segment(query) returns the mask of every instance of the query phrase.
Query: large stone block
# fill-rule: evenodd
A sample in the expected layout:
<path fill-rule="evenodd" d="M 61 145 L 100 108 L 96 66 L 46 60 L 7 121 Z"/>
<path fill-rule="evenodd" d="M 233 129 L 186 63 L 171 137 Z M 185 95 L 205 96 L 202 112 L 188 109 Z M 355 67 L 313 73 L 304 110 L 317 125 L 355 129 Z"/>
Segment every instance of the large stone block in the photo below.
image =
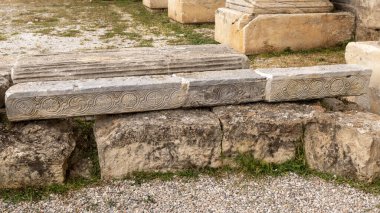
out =
<path fill-rule="evenodd" d="M 380 29 L 380 0 L 332 0 L 332 1 L 338 9 L 342 9 L 345 10 L 350 11 L 356 14 L 360 23 L 362 23 L 365 27 L 373 29 Z"/>
<path fill-rule="evenodd" d="M 65 179 L 67 164 L 69 157 L 75 146 L 75 141 L 73 138 L 72 126 L 66 121 L 61 121 L 54 120 L 50 121 L 43 121 L 28 123 L 19 123 L 9 126 L 4 123 L 0 123 L 0 188 L 17 188 L 31 186 L 44 186 L 55 183 L 62 183 Z"/>
<path fill-rule="evenodd" d="M 119 50 L 107 51 L 65 53 L 21 57 L 13 68 L 12 79 L 14 83 L 19 83 L 37 81 L 54 81 L 87 79 L 119 77 L 149 75 L 194 72 L 230 70 L 236 69 L 249 68 L 249 59 L 244 55 L 240 54 L 224 45 L 189 45 L 187 46 L 175 46 L 155 48 L 132 48 Z"/>
<path fill-rule="evenodd" d="M 380 116 L 375 114 L 359 112 L 341 113 L 322 114 L 316 115 L 316 120 L 306 125 L 304 141 L 305 145 L 305 154 L 308 164 L 311 168 L 319 171 L 331 173 L 342 176 L 368 181 L 373 181 L 380 178 Z"/>
<path fill-rule="evenodd" d="M 100 117 L 96 119 L 95 128 L 95 135 L 98 148 L 102 179 L 106 179 L 121 178 L 133 172 L 142 171 L 172 171 L 180 169 L 206 167 L 215 167 L 220 165 L 220 161 L 222 133 L 221 127 L 218 118 L 212 113 L 206 110 L 174 110 L 128 115 Z"/>
<path fill-rule="evenodd" d="M 168 0 L 168 16 L 172 19 L 178 22 L 183 23 L 210 23 L 215 21 L 215 11 L 219 8 L 224 7 L 225 3 L 225 0 Z"/>
<path fill-rule="evenodd" d="M 265 89 L 266 85 L 266 78 L 255 73 L 253 70 L 248 69 L 246 70 L 222 71 L 218 72 L 204 72 L 185 74 L 181 74 L 177 75 L 184 78 L 189 84 L 187 98 L 184 107 L 189 107 L 210 106 L 232 104 L 236 104 L 260 101 L 264 100 Z"/>
<path fill-rule="evenodd" d="M 336 8 L 340 10 L 349 11 L 355 14 L 357 18 L 356 19 L 356 40 L 361 41 L 365 41 L 380 40 L 380 31 L 377 29 L 380 29 L 380 0 L 332 0 Z"/>
<path fill-rule="evenodd" d="M 358 98 L 356 98 L 356 102 L 360 105 L 366 108 L 368 107 L 371 111 L 375 113 L 380 114 L 380 42 L 375 41 L 371 42 L 352 42 L 347 45 L 346 50 L 346 62 L 350 64 L 357 64 L 362 65 L 371 69 L 372 69 L 372 74 L 369 85 L 369 89 L 366 96 Z"/>
<path fill-rule="evenodd" d="M 230 9 L 224 8 L 217 9 L 215 20 L 215 40 L 223 44 L 226 44 L 240 52 L 246 54 L 254 54 L 266 52 L 281 51 L 288 49 L 295 50 L 302 50 L 316 48 L 333 46 L 351 39 L 353 37 L 354 25 L 354 16 L 348 12 L 338 13 L 319 13 L 297 14 L 265 14 L 254 16 L 248 13 L 245 13 Z"/>
<path fill-rule="evenodd" d="M 186 74 L 170 75 L 140 76 L 135 77 L 92 79 L 72 81 L 33 82 L 16 84 L 6 92 L 6 105 L 8 118 L 12 121 L 38 119 L 61 118 L 66 117 L 91 115 L 149 111 L 184 107 L 201 106 L 208 106 L 258 101 L 263 99 L 266 79 L 258 75 L 252 70 L 231 70 L 225 71 L 198 72 Z"/>
<path fill-rule="evenodd" d="M 324 13 L 329 12 L 333 10 L 333 5 L 327 0 L 226 0 L 226 7 L 235 10 L 252 14 L 283 14 L 283 13 L 287 14 L 296 13 Z"/>
<path fill-rule="evenodd" d="M 316 99 L 326 97 L 353 96 L 360 95 L 366 93 L 372 71 L 364 67 L 357 65 L 329 65 L 327 66 L 301 67 L 302 68 L 286 68 L 260 69 L 256 70 L 257 73 L 267 77 L 266 96 L 266 101 L 272 102 L 298 100 L 309 99 Z"/>
<path fill-rule="evenodd" d="M 302 146 L 301 142 L 303 135 L 303 127 L 304 123 L 311 119 L 316 111 L 323 110 L 316 105 L 294 104 L 287 103 L 277 104 L 270 104 L 259 103 L 250 105 L 217 107 L 212 110 L 217 115 L 221 122 L 223 127 L 223 132 L 222 152 L 224 157 L 234 157 L 240 154 L 251 154 L 257 159 L 272 163 L 283 163 L 294 158 L 297 148 Z"/>
<path fill-rule="evenodd" d="M 107 114 L 168 109 L 181 107 L 186 99 L 186 85 L 182 85 L 182 78 L 171 76 L 141 76 L 139 77 L 111 78 L 64 81 L 36 82 L 23 83 L 12 86 L 6 93 L 6 107 L 8 119 L 12 121 L 35 119 L 46 119 L 88 115 Z"/>
<path fill-rule="evenodd" d="M 168 8 L 168 0 L 143 0 L 143 2 L 144 6 L 145 6 L 151 9 L 163 9 Z"/>

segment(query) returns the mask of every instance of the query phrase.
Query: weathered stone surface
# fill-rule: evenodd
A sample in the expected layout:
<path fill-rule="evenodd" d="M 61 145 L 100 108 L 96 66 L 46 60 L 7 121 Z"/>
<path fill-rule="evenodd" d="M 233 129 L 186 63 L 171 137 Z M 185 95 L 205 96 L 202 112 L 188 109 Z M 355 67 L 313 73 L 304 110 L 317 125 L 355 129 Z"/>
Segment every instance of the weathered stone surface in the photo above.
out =
<path fill-rule="evenodd" d="M 264 98 L 266 82 L 266 78 L 255 73 L 253 70 L 248 69 L 246 70 L 220 71 L 221 72 L 205 72 L 185 74 L 180 74 L 177 76 L 185 78 L 189 85 L 187 98 L 184 107 L 213 106 L 218 105 L 235 104 L 262 101 Z"/>
<path fill-rule="evenodd" d="M 319 13 L 297 14 L 270 14 L 254 16 L 253 15 L 226 8 L 221 8 L 217 10 L 215 20 L 215 40 L 223 44 L 226 44 L 238 51 L 247 55 L 261 53 L 265 52 L 282 51 L 286 49 L 297 50 L 302 50 L 321 47 L 326 47 L 333 46 L 339 43 L 349 40 L 353 37 L 354 25 L 354 16 L 348 12 L 338 13 Z"/>
<path fill-rule="evenodd" d="M 168 0 L 143 0 L 143 2 L 144 6 L 145 6 L 151 9 L 163 9 L 168 8 Z"/>
<path fill-rule="evenodd" d="M 368 28 L 375 29 L 380 29 L 380 0 L 332 0 L 332 1 L 337 8 L 345 10 L 350 11 L 356 14 L 360 23 L 361 23 Z"/>
<path fill-rule="evenodd" d="M 11 85 L 10 77 L 10 73 L 0 67 L 0 108 L 4 106 L 5 102 L 5 94 L 7 90 Z"/>
<path fill-rule="evenodd" d="M 60 118 L 64 117 L 133 112 L 137 112 L 197 106 L 208 106 L 258 101 L 263 99 L 266 79 L 251 70 L 231 70 L 227 71 L 215 71 L 173 75 L 138 76 L 134 77 L 99 79 L 92 79 L 73 81 L 32 82 L 17 84 L 10 88 L 6 94 L 7 117 L 12 121 L 38 119 Z"/>
<path fill-rule="evenodd" d="M 13 67 L 12 78 L 14 83 L 18 83 L 36 81 L 74 80 L 100 78 L 121 77 L 147 75 L 210 71 L 228 70 L 249 68 L 249 59 L 244 55 L 238 53 L 224 45 L 190 45 L 186 46 L 175 46 L 155 48 L 132 48 L 120 50 L 108 51 L 85 52 L 52 54 L 48 55 L 27 56 L 19 58 L 16 66 Z"/>
<path fill-rule="evenodd" d="M 226 7 L 235 10 L 252 14 L 277 14 L 305 13 L 323 13 L 332 11 L 333 7 L 332 3 L 327 0 L 226 0 Z"/>
<path fill-rule="evenodd" d="M 179 169 L 210 166 L 215 167 L 220 165 L 220 160 L 222 132 L 218 118 L 211 112 L 204 110 L 175 110 L 127 115 L 100 117 L 96 119 L 95 130 L 95 135 L 98 148 L 102 179 L 107 179 L 120 178 L 136 171 L 171 171 Z"/>
<path fill-rule="evenodd" d="M 360 105 L 371 110 L 371 111 L 375 113 L 380 114 L 380 42 L 375 41 L 371 42 L 352 42 L 347 45 L 346 50 L 346 62 L 350 64 L 357 64 L 362 65 L 368 68 L 372 69 L 372 74 L 369 85 L 369 88 L 366 96 L 356 98 L 356 102 Z"/>
<path fill-rule="evenodd" d="M 14 121 L 32 119 L 38 119 L 59 118 L 73 116 L 122 113 L 129 112 L 148 111 L 175 108 L 181 107 L 186 99 L 186 85 L 182 84 L 182 78 L 171 76 L 164 76 L 147 76 L 101 79 L 93 79 L 70 81 L 33 82 L 17 84 L 11 87 L 6 94 L 6 107 L 8 119 Z"/>
<path fill-rule="evenodd" d="M 224 157 L 233 157 L 239 154 L 251 154 L 257 159 L 272 163 L 282 163 L 295 157 L 297 147 L 301 146 L 301 141 L 303 134 L 303 124 L 312 118 L 315 112 L 323 109 L 316 105 L 294 104 L 287 103 L 275 104 L 270 104 L 258 103 L 249 105 L 218 107 L 214 108 L 213 111 L 221 121 L 223 128 L 222 152 Z"/>
<path fill-rule="evenodd" d="M 326 66 L 303 67 L 299 68 L 286 68 L 260 69 L 256 70 L 256 73 L 267 77 L 266 96 L 266 101 L 272 102 L 310 99 L 314 99 L 326 97 L 351 96 L 361 95 L 365 93 L 368 87 L 369 81 L 371 74 L 371 70 L 358 65 L 330 65 Z"/>
<path fill-rule="evenodd" d="M 380 177 L 380 116 L 375 114 L 359 112 L 344 113 L 338 112 L 336 113 L 316 115 L 316 120 L 306 125 L 304 143 L 305 141 L 305 155 L 308 163 L 311 168 L 319 171 L 332 173 L 337 175 L 369 181 L 374 181 Z"/>
<path fill-rule="evenodd" d="M 357 41 L 367 41 L 380 40 L 380 0 L 332 0 L 336 8 L 340 10 L 349 11 L 355 14 L 357 18 L 356 21 L 356 37 L 355 35 Z"/>
<path fill-rule="evenodd" d="M 9 126 L 4 123 L 0 123 L 0 188 L 16 188 L 30 186 L 37 186 L 63 182 L 65 178 L 68 159 L 75 146 L 75 141 L 73 138 L 71 126 L 67 121 L 61 121 L 54 120 L 50 121 L 42 121 L 30 123 L 19 123 Z"/>
<path fill-rule="evenodd" d="M 178 22 L 183 23 L 210 23 L 215 21 L 215 11 L 219 8 L 225 6 L 225 0 L 168 0 L 168 16 L 172 19 Z"/>

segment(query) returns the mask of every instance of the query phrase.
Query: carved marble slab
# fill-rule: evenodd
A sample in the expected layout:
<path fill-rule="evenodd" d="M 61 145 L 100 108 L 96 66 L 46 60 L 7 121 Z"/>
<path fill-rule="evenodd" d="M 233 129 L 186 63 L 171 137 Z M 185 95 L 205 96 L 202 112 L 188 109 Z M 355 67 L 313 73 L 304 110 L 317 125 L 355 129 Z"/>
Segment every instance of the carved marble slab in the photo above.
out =
<path fill-rule="evenodd" d="M 359 65 L 331 65 L 327 66 L 318 66 L 312 67 L 290 68 L 262 69 L 255 70 L 257 74 L 267 77 L 266 96 L 265 100 L 270 102 L 289 101 L 295 100 L 316 99 L 326 97 L 349 96 L 355 96 L 364 94 L 368 87 L 372 71 Z"/>
<path fill-rule="evenodd" d="M 264 98 L 266 82 L 266 78 L 257 74 L 252 69 L 246 69 L 242 70 L 224 71 L 217 72 L 217 76 L 214 72 L 208 72 L 184 74 L 180 74 L 179 76 L 184 78 L 189 84 L 187 99 L 184 106 L 187 107 L 210 106 L 232 104 L 246 103 L 251 102 L 262 101 Z"/>
<path fill-rule="evenodd" d="M 66 81 L 32 82 L 17 84 L 11 87 L 6 94 L 6 109 L 9 120 L 14 121 L 37 119 L 62 118 L 66 117 L 77 116 L 120 113 L 168 109 L 181 107 L 185 101 L 187 88 L 182 85 L 182 79 L 177 77 L 169 76 L 142 76 L 140 77 L 132 77 L 100 79 L 76 80 Z"/>
<path fill-rule="evenodd" d="M 247 13 L 254 14 L 279 14 L 283 13 L 287 14 L 300 13 L 321 13 L 330 12 L 334 9 L 332 3 L 328 0 L 226 0 L 226 7 L 232 9 Z"/>
<path fill-rule="evenodd" d="M 249 68 L 249 60 L 245 55 L 238 53 L 225 45 L 190 45 L 186 46 L 174 46 L 155 48 L 130 48 L 121 50 L 105 51 L 66 53 L 20 57 L 13 68 L 12 77 L 14 83 L 32 82 L 39 81 L 74 80 L 98 78 L 105 78 L 135 76 L 180 73 L 228 70 Z"/>
<path fill-rule="evenodd" d="M 6 108 L 9 121 L 58 118 L 77 116 L 138 112 L 187 107 L 220 105 L 258 101 L 263 100 L 265 89 L 266 78 L 258 75 L 252 70 L 230 70 L 226 71 L 214 71 L 172 75 L 139 76 L 133 77 L 123 77 L 99 79 L 76 80 L 41 82 L 32 82 L 16 84 L 6 92 Z"/>

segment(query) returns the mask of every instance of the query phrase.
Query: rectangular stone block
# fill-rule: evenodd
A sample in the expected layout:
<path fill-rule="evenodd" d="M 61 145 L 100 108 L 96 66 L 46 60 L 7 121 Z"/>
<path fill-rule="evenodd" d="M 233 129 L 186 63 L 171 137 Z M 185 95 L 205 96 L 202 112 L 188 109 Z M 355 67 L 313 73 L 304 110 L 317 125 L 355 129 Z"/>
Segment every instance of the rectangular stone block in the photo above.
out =
<path fill-rule="evenodd" d="M 119 77 L 164 74 L 209 71 L 229 70 L 249 68 L 249 59 L 244 55 L 240 54 L 228 47 L 223 45 L 189 45 L 187 46 L 175 46 L 155 48 L 132 48 L 119 50 L 66 53 L 44 55 L 28 56 L 19 58 L 17 64 L 13 69 L 12 78 L 14 83 L 19 83 L 36 81 L 77 80 L 83 79 Z"/>
<path fill-rule="evenodd" d="M 168 8 L 168 0 L 143 0 L 143 2 L 144 6 L 145 6 L 150 9 L 163 9 Z"/>
<path fill-rule="evenodd" d="M 6 103 L 8 119 L 12 121 L 39 119 L 59 118 L 77 116 L 108 114 L 149 111 L 165 109 L 173 109 L 183 107 L 208 106 L 252 102 L 263 100 L 266 78 L 258 75 L 252 70 L 230 70 L 226 71 L 216 71 L 189 73 L 185 74 L 127 77 L 63 81 L 17 83 L 6 92 Z"/>
<path fill-rule="evenodd" d="M 362 97 L 357 97 L 355 102 L 356 102 L 363 107 L 368 108 L 375 113 L 380 114 L 380 42 L 376 41 L 370 42 L 352 42 L 347 45 L 345 57 L 348 64 L 358 64 L 366 67 L 372 69 L 372 74 L 369 85 L 369 89 L 366 96 Z"/>
<path fill-rule="evenodd" d="M 102 179 L 109 179 L 122 178 L 134 172 L 143 171 L 173 171 L 181 169 L 211 167 L 216 167 L 220 165 L 222 130 L 218 119 L 212 112 L 205 110 L 173 110 L 169 111 L 165 111 L 115 116 L 109 116 L 97 117 L 96 119 L 94 132 L 97 145 Z"/>
<path fill-rule="evenodd" d="M 215 40 L 221 43 L 229 46 L 240 52 L 248 55 L 266 52 L 281 51 L 288 49 L 295 50 L 302 50 L 333 46 L 351 39 L 353 36 L 355 18 L 352 14 L 344 12 L 342 13 L 316 13 L 294 14 L 262 14 L 255 16 L 251 14 L 238 11 L 226 8 L 221 8 L 217 10 L 215 20 Z"/>
<path fill-rule="evenodd" d="M 314 122 L 310 122 L 305 126 L 304 137 L 305 156 L 309 167 L 317 171 L 331 173 L 335 175 L 347 177 L 351 179 L 359 179 L 357 180 L 372 182 L 380 179 L 380 166 L 379 162 L 380 156 L 380 116 L 372 113 L 358 112 L 351 111 L 346 113 L 341 112 L 329 113 L 316 113 L 314 116 Z"/>
<path fill-rule="evenodd" d="M 0 159 L 0 188 L 22 188 L 34 186 L 47 186 L 51 184 L 62 184 L 66 179 L 67 162 L 76 144 L 74 134 L 74 129 L 70 122 L 65 120 L 48 120 L 50 121 L 29 122 L 25 122 L 9 125 L 0 121 Z"/>
<path fill-rule="evenodd" d="M 309 104 L 309 105 L 293 103 L 280 103 L 276 104 L 262 103 L 234 106 L 223 106 L 213 108 L 213 112 L 216 114 L 223 126 L 223 133 L 222 150 L 223 156 L 227 158 L 223 162 L 229 164 L 229 158 L 233 158 L 242 154 L 250 154 L 256 159 L 269 163 L 275 163 L 280 164 L 292 159 L 296 156 L 296 151 L 301 145 L 303 133 L 303 125 L 312 119 L 312 115 L 317 111 L 322 111 L 320 106 Z"/>
<path fill-rule="evenodd" d="M 330 12 L 334 9 L 332 3 L 327 0 L 226 0 L 226 7 L 235 10 L 252 14 L 281 14 L 286 13 L 284 14 L 301 13 L 323 13 Z"/>
<path fill-rule="evenodd" d="M 358 19 L 358 22 L 362 24 L 366 27 L 372 29 L 380 29 L 380 0 L 332 0 L 332 1 L 337 8 L 342 10 L 349 11 L 355 13 Z"/>
<path fill-rule="evenodd" d="M 16 84 L 9 89 L 6 94 L 6 107 L 8 119 L 12 121 L 39 119 L 61 118 L 75 116 L 122 113 L 129 112 L 148 111 L 166 109 L 177 108 L 182 106 L 186 97 L 186 86 L 182 84 L 182 79 L 177 77 L 169 76 L 142 76 L 136 77 L 79 80 L 65 81 L 35 82 Z"/>
<path fill-rule="evenodd" d="M 184 105 L 186 107 L 211 106 L 219 105 L 234 104 L 262 101 L 264 98 L 266 82 L 266 78 L 255 73 L 253 70 L 248 69 L 246 70 L 223 71 L 217 72 L 206 72 L 198 73 L 180 74 L 177 76 L 184 78 L 189 84 L 187 99 Z"/>
<path fill-rule="evenodd" d="M 318 66 L 312 67 L 290 68 L 259 69 L 255 72 L 261 75 L 267 77 L 266 96 L 266 101 L 273 102 L 312 99 L 316 99 L 325 97 L 354 96 L 364 94 L 367 90 L 372 71 L 364 67 L 356 65 L 331 65 L 327 66 Z"/>
<path fill-rule="evenodd" d="M 168 16 L 172 19 L 178 22 L 191 24 L 192 23 L 213 23 L 215 20 L 215 11 L 219 8 L 225 6 L 225 0 L 168 0 Z"/>

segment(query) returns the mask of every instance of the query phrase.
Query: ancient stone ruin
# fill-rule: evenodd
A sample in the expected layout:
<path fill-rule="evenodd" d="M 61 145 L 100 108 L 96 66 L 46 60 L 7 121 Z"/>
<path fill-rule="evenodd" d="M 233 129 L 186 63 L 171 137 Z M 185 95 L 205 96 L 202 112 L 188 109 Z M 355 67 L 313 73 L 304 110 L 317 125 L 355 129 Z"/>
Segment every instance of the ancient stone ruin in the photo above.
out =
<path fill-rule="evenodd" d="M 244 54 L 252 54 L 275 51 L 280 51 L 288 49 L 295 50 L 301 50 L 322 47 L 333 46 L 337 44 L 351 39 L 353 35 L 354 25 L 354 16 L 346 12 L 333 12 L 333 5 L 327 0 L 299 0 L 289 1 L 277 0 L 273 1 L 261 0 L 227 0 L 225 8 L 220 8 L 216 11 L 215 20 L 215 40 L 221 43 L 226 44 Z"/>
<path fill-rule="evenodd" d="M 290 49 L 297 50 L 332 46 L 351 39 L 355 29 L 355 16 L 348 12 L 335 11 L 332 2 L 325 0 L 229 0 L 225 1 L 213 0 L 202 1 L 172 0 L 165 1 L 143 0 L 144 6 L 153 9 L 161 9 L 168 5 L 168 13 L 171 18 L 182 23 L 212 22 L 215 17 L 215 38 L 220 44 L 130 48 L 115 50 L 103 50 L 19 56 L 14 63 L 0 62 L 0 107 L 5 107 L 5 115 L 1 117 L 0 128 L 0 188 L 17 188 L 29 186 L 39 186 L 64 182 L 69 171 L 74 176 L 72 158 L 82 158 L 79 149 L 83 141 L 77 136 L 74 119 L 79 118 L 95 121 L 92 127 L 102 180 L 121 179 L 134 172 L 175 171 L 191 168 L 234 166 L 234 158 L 243 154 L 253 155 L 254 159 L 267 163 L 281 164 L 296 158 L 301 149 L 308 166 L 315 170 L 364 181 L 372 182 L 380 179 L 380 50 L 378 41 L 348 43 L 346 51 L 346 64 L 284 68 L 250 69 L 250 59 L 244 54 L 252 54 Z M 359 15 L 361 23 L 372 30 L 373 20 Z"/>
<path fill-rule="evenodd" d="M 380 40 L 380 1 L 378 0 L 332 0 L 336 8 L 340 10 L 349 11 L 356 15 L 356 27 L 355 34 L 356 40 L 363 41 L 370 40 L 368 41 L 375 40 Z"/>

